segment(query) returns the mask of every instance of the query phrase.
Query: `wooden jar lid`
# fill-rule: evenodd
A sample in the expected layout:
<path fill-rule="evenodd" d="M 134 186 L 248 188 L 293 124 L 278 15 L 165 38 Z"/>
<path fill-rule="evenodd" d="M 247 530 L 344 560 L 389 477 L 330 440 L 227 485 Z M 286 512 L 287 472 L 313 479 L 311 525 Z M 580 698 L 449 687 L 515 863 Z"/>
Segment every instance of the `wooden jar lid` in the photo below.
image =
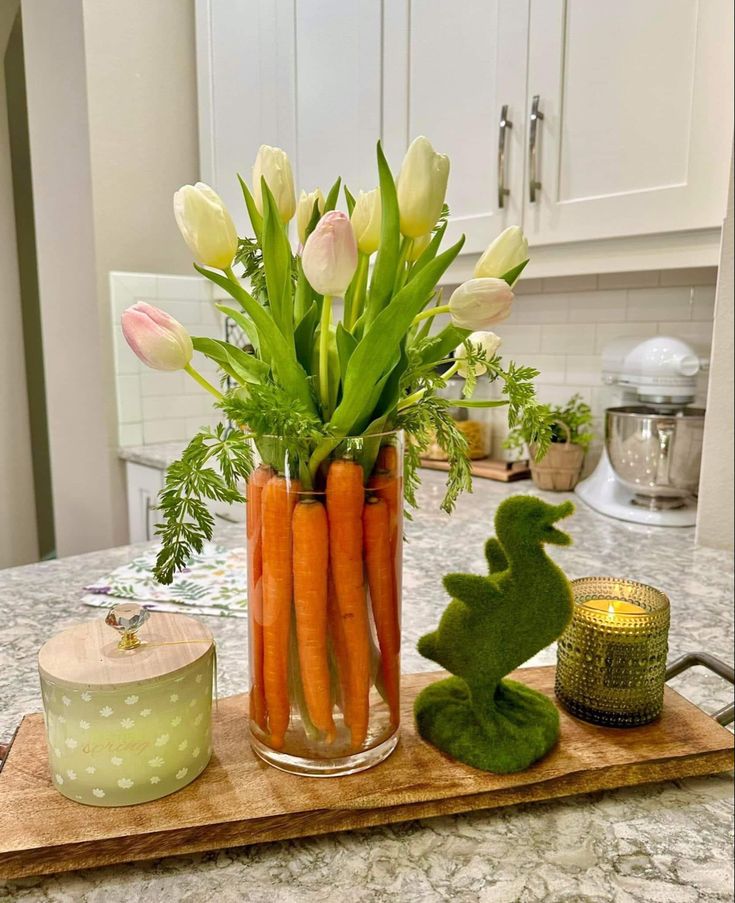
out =
<path fill-rule="evenodd" d="M 153 612 L 137 633 L 142 644 L 133 649 L 123 650 L 118 648 L 120 635 L 105 623 L 104 618 L 97 618 L 74 626 L 49 639 L 40 649 L 38 658 L 40 675 L 48 681 L 62 683 L 68 687 L 107 689 L 147 681 L 174 674 L 199 660 L 209 652 L 214 642 L 211 632 L 200 622 L 189 616 L 164 612 Z"/>

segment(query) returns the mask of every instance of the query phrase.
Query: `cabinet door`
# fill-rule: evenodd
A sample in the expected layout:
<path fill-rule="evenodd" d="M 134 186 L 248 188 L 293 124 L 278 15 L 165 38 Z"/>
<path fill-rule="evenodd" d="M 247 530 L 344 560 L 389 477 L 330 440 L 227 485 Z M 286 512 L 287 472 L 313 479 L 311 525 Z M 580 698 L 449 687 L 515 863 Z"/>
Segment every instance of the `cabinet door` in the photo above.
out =
<path fill-rule="evenodd" d="M 134 463 L 128 461 L 126 468 L 129 531 L 131 543 L 149 541 L 155 539 L 155 525 L 160 519 L 160 513 L 155 510 L 158 494 L 163 487 L 164 481 L 164 474 L 162 470 Z"/>
<path fill-rule="evenodd" d="M 528 21 L 528 3 L 517 0 L 417 0 L 405 2 L 396 1 L 385 5 L 384 89 L 384 137 L 396 168 L 409 142 L 418 135 L 427 135 L 438 152 L 450 155 L 451 168 L 447 198 L 451 216 L 447 238 L 454 240 L 464 231 L 466 238 L 464 253 L 481 252 L 493 237 L 507 225 L 520 222 L 523 203 L 526 44 Z M 512 127 L 505 130 L 505 156 L 502 177 L 499 172 L 499 123 L 504 104 Z M 500 178 L 509 190 L 499 208 L 498 195 Z"/>
<path fill-rule="evenodd" d="M 536 180 L 541 183 L 534 202 L 527 198 L 524 225 L 531 241 L 540 244 L 705 228 L 721 225 L 724 214 L 732 136 L 732 0 L 542 0 L 531 0 L 528 76 L 528 111 L 536 94 L 543 117 L 537 124 Z M 529 147 L 529 172 L 534 167 Z"/>

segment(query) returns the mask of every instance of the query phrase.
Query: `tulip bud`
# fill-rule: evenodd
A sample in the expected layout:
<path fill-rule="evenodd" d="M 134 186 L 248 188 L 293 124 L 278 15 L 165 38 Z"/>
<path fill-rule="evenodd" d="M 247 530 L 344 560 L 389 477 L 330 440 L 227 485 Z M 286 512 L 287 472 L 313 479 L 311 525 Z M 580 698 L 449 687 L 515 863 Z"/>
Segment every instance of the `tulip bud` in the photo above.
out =
<path fill-rule="evenodd" d="M 397 182 L 397 194 L 400 217 L 400 230 L 403 235 L 410 238 L 418 238 L 430 232 L 440 216 L 445 197 L 449 172 L 449 160 L 447 156 L 436 153 L 428 139 L 422 136 L 414 140 L 405 155 Z"/>
<path fill-rule="evenodd" d="M 455 349 L 454 357 L 457 362 L 459 375 L 466 379 L 469 374 L 469 367 L 466 362 L 467 354 L 466 342 L 470 344 L 475 352 L 480 351 L 484 352 L 485 360 L 490 361 L 494 356 L 501 343 L 501 339 L 494 333 L 478 331 L 471 334 L 464 342 Z M 481 363 L 476 363 L 473 368 L 475 375 L 480 375 L 488 369 Z"/>
<path fill-rule="evenodd" d="M 233 221 L 219 196 L 206 184 L 199 182 L 194 185 L 185 185 L 174 194 L 173 203 L 175 219 L 185 241 L 195 258 L 204 265 L 223 270 L 231 265 L 238 248 L 238 235 Z"/>
<path fill-rule="evenodd" d="M 381 233 L 381 201 L 380 192 L 378 188 L 366 193 L 359 191 L 352 214 L 351 220 L 359 251 L 368 255 L 373 254 L 379 248 Z"/>
<path fill-rule="evenodd" d="M 308 194 L 304 191 L 301 192 L 296 209 L 296 215 L 297 231 L 300 243 L 303 245 L 306 240 L 306 230 L 312 219 L 315 203 L 320 215 L 324 212 L 325 200 L 321 190 L 318 188 Z"/>
<path fill-rule="evenodd" d="M 289 222 L 294 215 L 296 208 L 296 203 L 294 183 L 291 166 L 288 156 L 282 149 L 261 144 L 252 171 L 253 195 L 258 211 L 263 214 L 263 204 L 261 178 L 264 178 L 276 202 L 280 218 L 284 224 Z"/>
<path fill-rule="evenodd" d="M 474 276 L 478 278 L 485 277 L 493 277 L 500 278 L 517 266 L 529 258 L 528 242 L 519 226 L 512 226 L 505 229 L 489 246 L 476 265 L 474 271 Z"/>
<path fill-rule="evenodd" d="M 139 302 L 123 312 L 121 322 L 123 334 L 128 344 L 143 363 L 154 369 L 166 371 L 175 371 L 185 369 L 192 359 L 193 349 L 191 337 L 185 328 L 176 320 L 158 308 L 143 302 Z"/>
<path fill-rule="evenodd" d="M 414 239 L 408 252 L 407 259 L 410 263 L 415 263 L 431 241 L 432 233 L 427 233 L 427 234 L 418 238 Z"/>
<path fill-rule="evenodd" d="M 357 246 L 352 226 L 346 214 L 340 211 L 330 211 L 321 218 L 315 229 L 308 238 L 302 253 L 302 266 L 308 282 L 318 294 L 333 296 L 343 296 L 355 272 L 357 265 Z"/>
<path fill-rule="evenodd" d="M 512 290 L 501 278 L 474 278 L 460 285 L 452 294 L 448 306 L 454 325 L 461 328 L 474 330 L 485 329 L 493 324 L 503 321 L 509 316 L 514 296 Z"/>

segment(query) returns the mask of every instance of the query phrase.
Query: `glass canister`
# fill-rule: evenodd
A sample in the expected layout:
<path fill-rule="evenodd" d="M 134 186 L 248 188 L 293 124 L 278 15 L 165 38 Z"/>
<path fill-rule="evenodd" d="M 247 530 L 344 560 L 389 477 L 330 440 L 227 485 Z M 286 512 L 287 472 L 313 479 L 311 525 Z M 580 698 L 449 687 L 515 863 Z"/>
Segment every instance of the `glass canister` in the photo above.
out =
<path fill-rule="evenodd" d="M 403 487 L 403 435 L 395 433 L 323 441 L 309 449 L 279 438 L 255 440 L 261 463 L 252 473 L 247 488 L 250 662 L 250 738 L 255 753 L 277 768 L 304 775 L 341 775 L 363 770 L 385 759 L 397 745 L 400 720 L 400 637 Z"/>
<path fill-rule="evenodd" d="M 670 615 L 669 600 L 665 594 L 655 588 L 630 580 L 608 577 L 588 577 L 572 581 L 575 605 L 572 620 L 558 642 L 556 681 L 556 696 L 571 714 L 591 723 L 615 727 L 633 727 L 652 722 L 662 713 Z"/>

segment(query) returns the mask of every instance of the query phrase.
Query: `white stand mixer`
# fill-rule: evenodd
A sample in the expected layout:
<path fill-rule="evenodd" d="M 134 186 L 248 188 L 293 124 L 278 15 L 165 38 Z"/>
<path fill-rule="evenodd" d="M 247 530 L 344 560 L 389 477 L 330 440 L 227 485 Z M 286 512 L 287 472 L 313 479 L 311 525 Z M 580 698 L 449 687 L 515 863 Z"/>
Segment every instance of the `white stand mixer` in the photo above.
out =
<path fill-rule="evenodd" d="M 607 409 L 605 413 L 605 440 L 601 459 L 592 475 L 577 485 L 575 493 L 593 509 L 617 519 L 656 526 L 693 526 L 696 520 L 696 503 L 701 457 L 704 411 L 688 407 L 695 399 L 697 374 L 708 365 L 687 343 L 672 337 L 660 336 L 648 339 L 620 339 L 608 345 L 603 352 L 603 383 L 624 388 L 633 394 L 635 404 Z"/>

